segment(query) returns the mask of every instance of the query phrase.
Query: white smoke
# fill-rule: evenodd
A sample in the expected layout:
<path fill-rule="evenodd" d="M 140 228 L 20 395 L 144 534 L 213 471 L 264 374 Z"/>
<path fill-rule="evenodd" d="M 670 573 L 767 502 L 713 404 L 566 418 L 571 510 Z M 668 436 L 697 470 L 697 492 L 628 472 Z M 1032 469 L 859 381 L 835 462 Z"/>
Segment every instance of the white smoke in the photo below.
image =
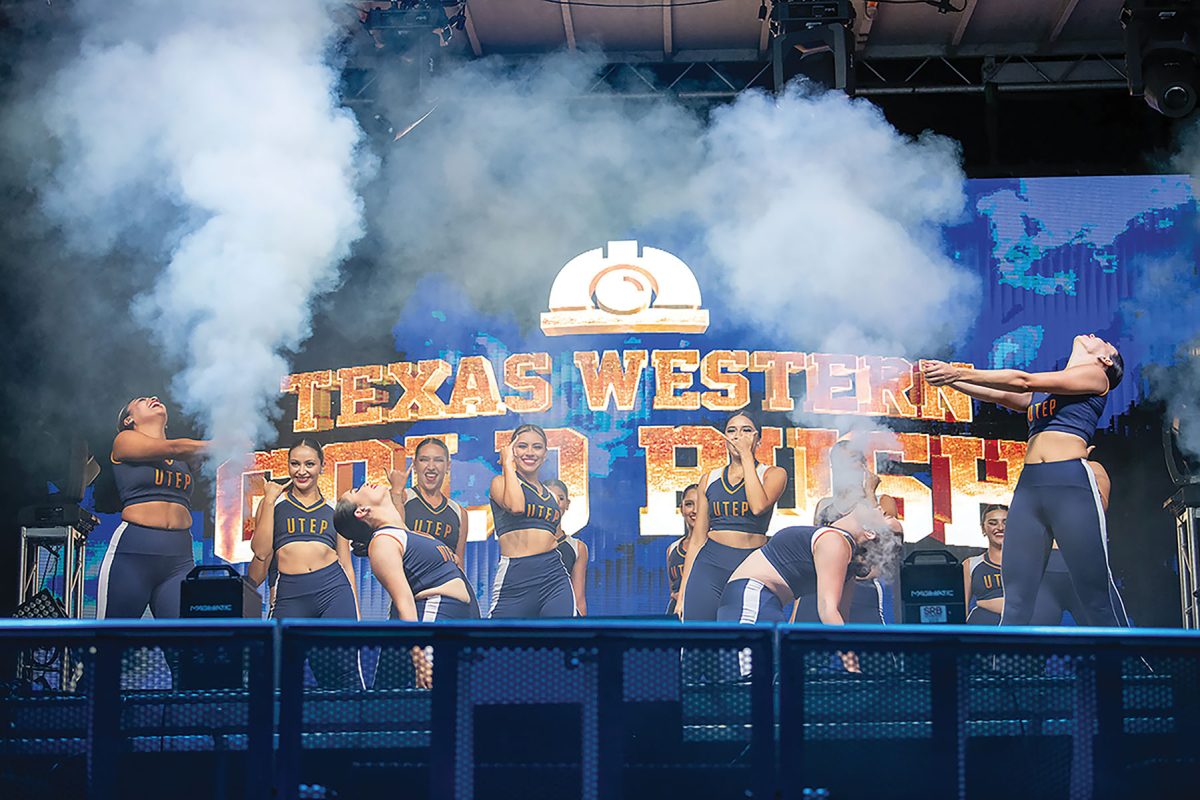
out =
<path fill-rule="evenodd" d="M 58 148 L 41 193 L 45 210 L 60 223 L 70 245 L 88 258 L 119 248 L 163 264 L 132 310 L 152 338 L 183 366 L 172 391 L 216 443 L 215 457 L 221 460 L 273 436 L 270 416 L 288 367 L 281 352 L 297 349 L 310 333 L 310 303 L 314 295 L 336 285 L 338 266 L 364 231 L 356 186 L 363 162 L 359 149 L 360 132 L 352 116 L 337 106 L 337 69 L 329 62 L 331 37 L 339 30 L 331 16 L 332 4 L 320 0 L 250 3 L 228 0 L 180 3 L 163 0 L 83 0 L 72 7 L 83 34 L 79 54 L 58 70 L 34 103 Z"/>
<path fill-rule="evenodd" d="M 1122 307 L 1131 339 L 1144 349 L 1146 361 L 1143 371 L 1152 396 L 1166 403 L 1168 418 L 1179 420 L 1179 446 L 1194 458 L 1200 458 L 1200 278 L 1195 263 L 1185 255 L 1148 260 L 1140 265 L 1139 275 L 1132 299 Z"/>
<path fill-rule="evenodd" d="M 436 269 L 459 277 L 476 302 L 492 307 L 544 306 L 546 285 L 566 259 L 635 230 L 692 230 L 684 260 L 706 260 L 724 273 L 724 286 L 706 286 L 706 292 L 727 291 L 745 323 L 773 332 L 781 342 L 833 351 L 912 355 L 943 349 L 961 336 L 972 322 L 980 289 L 977 277 L 944 255 L 939 228 L 961 218 L 966 200 L 957 144 L 932 134 L 915 139 L 898 133 L 870 103 L 796 83 L 778 96 L 749 91 L 704 119 L 671 99 L 632 104 L 594 89 L 599 60 L 586 54 L 564 52 L 515 69 L 491 58 L 447 69 L 422 98 L 392 98 L 392 121 L 398 130 L 436 109 L 386 154 L 386 194 L 377 205 L 388 263 L 412 265 L 398 275 L 398 293 L 417 270 Z"/>
<path fill-rule="evenodd" d="M 961 336 L 973 320 L 979 292 L 978 278 L 944 256 L 939 228 L 960 219 L 965 207 L 964 181 L 956 142 L 929 133 L 915 140 L 897 132 L 871 103 L 793 83 L 777 98 L 749 92 L 716 113 L 706 135 L 705 157 L 691 194 L 698 201 L 707 252 L 725 267 L 726 287 L 740 309 L 785 341 L 796 341 L 831 352 L 909 355 L 940 349 Z"/>

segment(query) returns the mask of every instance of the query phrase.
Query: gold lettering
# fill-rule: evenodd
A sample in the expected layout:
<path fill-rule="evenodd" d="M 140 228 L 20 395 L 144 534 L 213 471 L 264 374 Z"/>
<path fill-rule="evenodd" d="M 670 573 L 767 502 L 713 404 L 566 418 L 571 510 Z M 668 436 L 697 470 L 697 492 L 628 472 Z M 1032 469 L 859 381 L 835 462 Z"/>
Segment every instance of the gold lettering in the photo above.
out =
<path fill-rule="evenodd" d="M 612 350 L 605 350 L 602 357 L 595 351 L 583 351 L 574 353 L 574 361 L 579 371 L 589 409 L 593 411 L 603 411 L 608 409 L 610 398 L 614 401 L 618 410 L 629 411 L 634 409 L 642 375 L 647 363 L 647 350 L 627 350 L 620 354 Z"/>
<path fill-rule="evenodd" d="M 383 365 L 369 365 L 339 369 L 337 373 L 341 401 L 340 414 L 336 424 L 340 427 L 355 427 L 382 424 L 384 411 L 383 405 L 389 399 L 387 391 L 375 388 L 383 382 L 384 370 Z"/>
<path fill-rule="evenodd" d="M 699 367 L 700 358 L 698 350 L 655 350 L 652 355 L 655 373 L 655 383 L 656 389 L 653 401 L 653 409 L 700 410 L 700 393 L 695 391 L 685 391 L 676 395 L 677 390 L 686 389 L 692 385 L 694 380 L 692 375 Z"/>
<path fill-rule="evenodd" d="M 705 355 L 701 362 L 701 380 L 704 385 L 714 391 L 704 392 L 701 396 L 701 402 L 705 408 L 718 411 L 731 411 L 745 407 L 749 402 L 749 381 L 742 373 L 749 365 L 749 353 L 743 350 L 714 350 Z"/>
<path fill-rule="evenodd" d="M 334 378 L 332 370 L 319 371 L 286 375 L 281 382 L 281 392 L 297 395 L 297 413 L 293 425 L 293 432 L 311 432 L 331 430 L 334 426 L 331 405 L 331 393 Z"/>
<path fill-rule="evenodd" d="M 459 417 L 491 416 L 506 413 L 501 401 L 497 381 L 492 365 L 488 359 L 482 356 L 466 356 L 459 361 L 451 396 L 447 409 L 448 416 Z"/>
<path fill-rule="evenodd" d="M 545 352 L 511 355 L 504 361 L 504 381 L 507 386 L 521 393 L 528 393 L 530 397 L 523 397 L 519 395 L 506 397 L 504 401 L 509 410 L 515 413 L 542 413 L 550 410 L 552 402 L 551 385 L 546 379 L 538 376 L 550 374 L 551 368 L 551 357 Z"/>

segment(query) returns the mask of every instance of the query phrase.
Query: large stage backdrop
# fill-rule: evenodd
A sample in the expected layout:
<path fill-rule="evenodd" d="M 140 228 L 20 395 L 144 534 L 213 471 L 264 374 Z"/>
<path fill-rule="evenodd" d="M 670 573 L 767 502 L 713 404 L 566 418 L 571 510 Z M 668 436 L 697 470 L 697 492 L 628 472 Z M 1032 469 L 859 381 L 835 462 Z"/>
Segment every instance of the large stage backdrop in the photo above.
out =
<path fill-rule="evenodd" d="M 591 615 L 662 613 L 667 601 L 664 553 L 683 528 L 676 510 L 678 492 L 726 460 L 718 429 L 729 411 L 749 406 L 764 420 L 760 460 L 786 468 L 790 478 L 771 528 L 811 523 L 815 503 L 829 492 L 828 451 L 849 417 L 870 428 L 883 490 L 900 500 L 908 540 L 932 536 L 953 545 L 983 545 L 978 519 L 981 504 L 1007 501 L 1022 469 L 1024 420 L 1020 415 L 981 409 L 961 394 L 924 385 L 917 363 L 887 352 L 816 352 L 763 326 L 750 326 L 715 288 L 716 278 L 680 235 L 615 231 L 630 240 L 603 242 L 564 265 L 546 265 L 545 306 L 537 320 L 470 306 L 447 276 L 430 275 L 399 314 L 393 332 L 395 353 L 369 364 L 352 352 L 316 370 L 281 377 L 288 412 L 280 445 L 307 433 L 328 444 L 323 490 L 330 497 L 365 479 L 384 481 L 389 469 L 404 469 L 416 442 L 427 435 L 444 439 L 453 455 L 447 490 L 469 512 L 468 574 L 486 604 L 498 555 L 485 491 L 498 470 L 497 451 L 522 421 L 546 427 L 552 454 L 543 477 L 560 476 L 574 496 L 563 525 L 589 544 L 588 602 Z M 1188 178 L 1159 176 L 971 181 L 966 221 L 944 232 L 948 254 L 983 278 L 977 326 L 953 356 L 979 366 L 1048 370 L 1062 365 L 1074 333 L 1094 332 L 1120 344 L 1129 375 L 1109 401 L 1107 427 L 1142 398 L 1139 364 L 1145 357 L 1122 315 L 1144 258 L 1175 251 L 1194 237 L 1194 199 Z M 229 464 L 219 470 L 212 519 L 197 524 L 196 558 L 244 564 L 264 473 L 286 476 L 286 449 L 255 453 L 251 472 Z M 357 561 L 365 617 L 383 617 L 387 601 L 364 561 Z M 92 599 L 95 575 L 115 518 L 108 516 L 88 544 Z M 795 293 L 802 314 L 804 286 L 763 287 L 763 291 Z"/>

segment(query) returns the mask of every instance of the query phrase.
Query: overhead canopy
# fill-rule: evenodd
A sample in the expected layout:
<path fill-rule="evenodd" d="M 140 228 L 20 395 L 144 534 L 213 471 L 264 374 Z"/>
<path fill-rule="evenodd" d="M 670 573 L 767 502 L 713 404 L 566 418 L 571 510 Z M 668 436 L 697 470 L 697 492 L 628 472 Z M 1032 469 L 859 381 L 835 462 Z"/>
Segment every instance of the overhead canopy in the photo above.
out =
<path fill-rule="evenodd" d="M 559 49 L 593 46 L 602 49 L 610 60 L 676 60 L 731 61 L 760 59 L 768 47 L 767 23 L 759 20 L 760 0 L 630 0 L 468 0 L 466 28 L 476 55 L 542 53 Z M 1117 19 L 1123 0 L 951 0 L 962 12 L 941 14 L 932 6 L 918 3 L 896 4 L 853 0 L 858 53 L 868 58 L 1107 53 L 1123 53 L 1122 29 Z"/>

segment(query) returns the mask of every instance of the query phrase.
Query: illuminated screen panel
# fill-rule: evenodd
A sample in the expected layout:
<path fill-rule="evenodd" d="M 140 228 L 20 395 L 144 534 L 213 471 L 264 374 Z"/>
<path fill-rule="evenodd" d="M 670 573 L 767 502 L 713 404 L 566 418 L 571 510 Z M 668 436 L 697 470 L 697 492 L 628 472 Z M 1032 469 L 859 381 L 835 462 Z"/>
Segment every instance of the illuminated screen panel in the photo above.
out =
<path fill-rule="evenodd" d="M 472 308 L 446 276 L 429 276 L 400 312 L 393 333 L 397 359 L 348 353 L 324 369 L 280 378 L 290 409 L 280 442 L 310 433 L 329 443 L 322 488 L 328 496 L 405 466 L 419 438 L 443 437 L 453 453 L 449 492 L 469 513 L 467 572 L 486 608 L 498 554 L 485 492 L 498 467 L 498 450 L 522 421 L 546 427 L 552 454 L 542 476 L 564 479 L 574 498 L 563 525 L 591 548 L 587 600 L 592 615 L 661 613 L 667 602 L 665 549 L 683 530 L 676 508 L 679 491 L 726 461 L 718 428 L 730 411 L 749 406 L 765 421 L 759 460 L 784 467 L 790 478 L 770 528 L 811 523 L 816 502 L 829 491 L 828 452 L 848 416 L 875 430 L 870 446 L 885 492 L 899 499 L 908 540 L 932 536 L 951 545 L 982 546 L 978 520 L 981 504 L 1007 502 L 1022 469 L 1025 422 L 1020 415 L 982 408 L 956 392 L 925 385 L 917 363 L 887 352 L 822 352 L 740 321 L 743 312 L 726 304 L 701 258 L 686 264 L 671 250 L 680 233 L 637 231 L 637 241 L 601 242 L 562 267 L 547 265 L 546 305 L 538 319 L 518 319 L 501 309 Z M 1193 208 L 1192 186 L 1187 178 L 1157 176 L 971 181 L 967 218 L 943 232 L 946 250 L 962 267 L 977 271 L 984 284 L 976 324 L 953 358 L 975 366 L 1047 370 L 1062 366 L 1075 333 L 1093 332 L 1119 344 L 1129 377 L 1111 394 L 1104 426 L 1138 400 L 1140 345 L 1127 336 L 1120 305 L 1132 295 L 1139 258 L 1176 247 L 1176 227 Z M 203 541 L 204 557 L 245 563 L 263 474 L 286 475 L 285 450 L 257 452 L 250 473 L 227 465 L 218 474 L 214 538 Z M 360 592 L 366 617 L 383 617 L 387 605 L 382 591 L 360 560 Z M 92 535 L 88 570 L 94 577 L 113 519 Z M 763 291 L 795 291 L 802 306 L 803 287 L 764 287 Z"/>

